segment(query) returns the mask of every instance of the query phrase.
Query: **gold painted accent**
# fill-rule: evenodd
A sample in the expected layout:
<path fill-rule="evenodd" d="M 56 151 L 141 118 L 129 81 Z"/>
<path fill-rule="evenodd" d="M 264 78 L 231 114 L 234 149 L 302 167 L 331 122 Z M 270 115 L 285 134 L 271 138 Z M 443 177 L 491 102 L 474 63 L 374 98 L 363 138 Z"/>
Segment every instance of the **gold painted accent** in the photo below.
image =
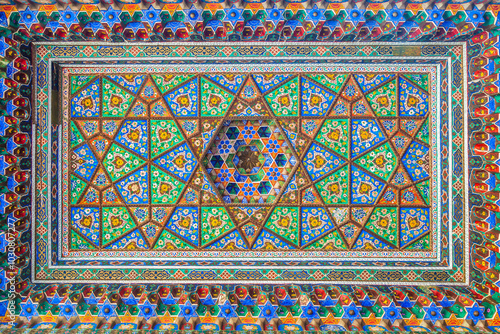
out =
<path fill-rule="evenodd" d="M 393 55 L 396 56 L 421 56 L 421 46 L 394 46 L 393 49 Z"/>

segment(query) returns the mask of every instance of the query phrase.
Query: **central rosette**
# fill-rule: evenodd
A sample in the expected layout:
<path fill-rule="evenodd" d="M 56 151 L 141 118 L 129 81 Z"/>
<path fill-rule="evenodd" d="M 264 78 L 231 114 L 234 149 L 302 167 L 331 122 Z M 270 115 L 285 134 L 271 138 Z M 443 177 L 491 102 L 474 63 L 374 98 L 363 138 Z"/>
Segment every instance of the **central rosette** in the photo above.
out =
<path fill-rule="evenodd" d="M 234 157 L 233 162 L 236 166 L 239 173 L 243 175 L 248 175 L 257 174 L 261 169 L 265 162 L 266 157 L 261 154 L 261 150 L 258 146 L 254 145 L 249 145 L 247 146 L 240 146 L 235 156 Z"/>
<path fill-rule="evenodd" d="M 280 128 L 274 120 L 237 120 L 233 121 L 226 121 L 222 126 L 207 153 L 203 162 L 206 169 L 226 203 L 273 203 L 287 181 L 296 160 Z"/>

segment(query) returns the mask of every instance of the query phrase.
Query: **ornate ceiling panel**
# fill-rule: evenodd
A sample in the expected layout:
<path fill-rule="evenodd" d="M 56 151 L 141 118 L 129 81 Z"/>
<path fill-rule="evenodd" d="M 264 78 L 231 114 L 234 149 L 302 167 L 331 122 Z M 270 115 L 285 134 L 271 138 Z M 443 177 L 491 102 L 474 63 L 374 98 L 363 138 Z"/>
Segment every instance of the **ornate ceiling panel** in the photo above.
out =
<path fill-rule="evenodd" d="M 0 293 L 0 326 L 25 328 L 164 329 L 202 330 L 387 331 L 495 331 L 499 325 L 498 218 L 498 52 L 497 4 L 491 3 L 320 3 L 315 2 L 226 2 L 39 4 L 0 5 L 0 53 L 2 60 L 0 111 L 2 177 L 0 247 L 5 253 L 0 271 Z"/>

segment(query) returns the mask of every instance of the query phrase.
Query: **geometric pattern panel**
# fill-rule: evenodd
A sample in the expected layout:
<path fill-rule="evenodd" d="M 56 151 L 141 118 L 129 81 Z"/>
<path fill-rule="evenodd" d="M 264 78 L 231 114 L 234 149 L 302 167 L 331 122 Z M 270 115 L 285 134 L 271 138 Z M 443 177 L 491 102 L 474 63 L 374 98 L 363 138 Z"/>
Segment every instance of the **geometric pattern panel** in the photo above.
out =
<path fill-rule="evenodd" d="M 152 61 L 147 57 L 160 46 L 131 45 L 122 47 L 140 63 L 129 66 L 118 62 L 109 67 L 105 52 L 112 58 L 117 49 L 83 46 L 79 49 L 65 49 L 37 46 L 38 75 L 36 108 L 40 127 L 34 152 L 41 171 L 35 175 L 37 186 L 33 188 L 36 203 L 34 275 L 37 281 L 108 282 L 120 277 L 141 282 L 180 281 L 270 281 L 389 282 L 397 285 L 411 282 L 460 284 L 467 279 L 468 262 L 464 252 L 468 225 L 461 202 L 466 174 L 463 140 L 458 139 L 464 125 L 464 77 L 459 70 L 463 63 L 462 45 L 445 46 L 435 55 L 421 45 L 410 50 L 414 56 L 406 57 L 400 44 L 388 50 L 347 43 L 348 49 L 328 48 L 312 42 L 310 52 L 305 47 L 261 46 L 266 65 L 241 54 L 257 52 L 232 45 L 222 51 L 206 46 L 185 45 L 172 48 L 181 57 L 209 52 L 194 63 L 180 57 L 174 62 Z M 46 71 L 44 65 L 55 60 L 62 68 L 58 72 Z M 305 51 L 289 59 L 277 55 Z M 79 66 L 88 57 L 93 57 L 91 66 Z M 212 54 L 228 62 L 213 63 Z M 374 63 L 364 57 L 383 56 Z M 355 56 L 361 59 L 339 58 L 340 54 Z M 61 116 L 49 111 L 60 106 Z M 60 101 L 48 98 L 60 94 Z M 70 50 L 75 58 L 65 58 Z"/>
<path fill-rule="evenodd" d="M 417 76 L 429 81 L 428 73 L 416 73 L 412 76 L 396 73 L 380 74 L 368 72 L 355 74 L 343 73 L 288 74 L 274 73 L 258 74 L 238 73 L 229 75 L 137 74 L 78 77 L 84 84 L 73 91 L 70 97 L 70 202 L 71 250 L 150 250 L 157 249 L 258 250 L 316 251 L 322 249 L 367 251 L 432 250 L 432 242 L 420 243 L 437 227 L 431 219 L 430 144 L 421 133 L 428 130 L 430 107 L 430 92 L 411 80 Z"/>

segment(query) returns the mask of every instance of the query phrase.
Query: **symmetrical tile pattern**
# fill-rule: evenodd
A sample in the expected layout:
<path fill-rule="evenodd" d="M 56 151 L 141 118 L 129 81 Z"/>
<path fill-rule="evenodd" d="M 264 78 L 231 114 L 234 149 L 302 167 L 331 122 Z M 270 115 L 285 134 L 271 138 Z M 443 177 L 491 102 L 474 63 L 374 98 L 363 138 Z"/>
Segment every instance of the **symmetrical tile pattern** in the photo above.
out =
<path fill-rule="evenodd" d="M 2 138 L 5 144 L 1 160 L 4 185 L 0 205 L 5 225 L 15 223 L 15 262 L 3 261 L 0 272 L 0 289 L 15 291 L 15 311 L 5 295 L 0 300 L 0 326 L 12 326 L 12 315 L 18 328 L 83 328 L 147 329 L 156 324 L 155 329 L 240 330 L 273 330 L 300 331 L 355 331 L 498 331 L 500 320 L 497 298 L 499 276 L 495 256 L 498 252 L 499 234 L 495 226 L 499 195 L 496 189 L 498 169 L 496 100 L 499 86 L 494 66 L 498 60 L 498 4 L 485 2 L 465 3 L 385 3 L 355 4 L 278 2 L 275 7 L 257 3 L 233 4 L 199 2 L 197 6 L 156 3 L 151 7 L 134 4 L 103 6 L 54 3 L 49 2 L 40 6 L 1 5 L 0 49 L 5 61 L 2 95 Z M 185 262 L 179 262 L 174 270 L 164 270 L 161 277 L 145 276 L 146 271 L 125 269 L 118 260 L 111 265 L 119 270 L 103 270 L 96 265 L 110 263 L 92 261 L 91 266 L 76 268 L 79 260 L 66 262 L 74 268 L 58 267 L 56 220 L 58 216 L 58 147 L 58 125 L 50 122 L 50 87 L 52 83 L 47 59 L 61 57 L 178 57 L 196 57 L 270 55 L 320 57 L 329 53 L 344 56 L 382 56 L 407 55 L 430 59 L 436 56 L 448 58 L 449 76 L 437 84 L 443 92 L 439 115 L 454 121 L 442 126 L 442 133 L 449 131 L 450 135 L 438 151 L 447 170 L 437 172 L 449 183 L 439 195 L 450 204 L 443 203 L 443 214 L 437 217 L 449 228 L 449 239 L 443 238 L 442 247 L 450 246 L 450 257 L 443 253 L 452 270 L 358 270 L 364 263 L 353 263 L 346 271 L 306 270 L 301 277 L 291 261 L 285 271 L 260 271 L 265 279 L 302 280 L 317 283 L 325 278 L 346 283 L 354 273 L 363 278 L 352 285 L 242 286 L 188 284 L 184 285 L 60 284 L 65 281 L 89 282 L 94 279 L 117 283 L 142 279 L 179 280 L 189 276 L 196 283 L 215 282 L 214 275 L 249 280 L 256 278 L 252 262 L 246 261 L 244 270 L 213 271 L 204 269 L 187 271 Z M 165 44 L 84 46 L 71 40 L 117 40 L 220 40 L 210 45 L 188 44 L 178 46 Z M 462 48 L 448 43 L 388 45 L 384 43 L 367 45 L 339 42 L 352 40 L 375 41 L 469 41 L 464 62 L 458 61 Z M 255 40 L 328 40 L 336 42 L 322 45 L 256 44 Z M 34 48 L 27 44 L 33 40 L 65 40 L 64 47 L 42 48 L 37 58 L 32 58 Z M 359 284 L 385 282 L 392 279 L 414 282 L 415 287 L 377 286 L 364 287 Z M 5 252 L 13 237 L 11 230 L 3 229 L 0 233 L 0 246 Z M 461 288 L 424 287 L 428 280 L 434 285 L 452 282 L 469 285 Z M 250 40 L 251 44 L 234 47 L 225 41 Z M 111 210 L 114 215 L 126 217 L 130 210 Z M 469 266 L 469 254 L 472 258 L 470 274 L 455 269 Z M 85 175 L 97 171 L 81 171 L 83 176 L 74 176 L 86 185 Z M 30 122 L 38 129 L 30 142 Z M 374 215 L 395 215 L 390 209 Z M 470 215 L 473 223 L 469 228 L 465 222 Z M 297 213 L 286 210 L 281 214 L 293 216 Z M 33 165 L 26 159 L 32 153 Z"/>
<path fill-rule="evenodd" d="M 33 272 L 38 281 L 103 282 L 122 280 L 146 283 L 171 281 L 182 282 L 344 282 L 405 284 L 409 282 L 462 284 L 468 275 L 464 230 L 468 229 L 460 204 L 460 188 L 466 176 L 461 157 L 465 143 L 451 138 L 463 129 L 464 78 L 461 71 L 464 47 L 456 43 L 430 57 L 427 45 L 414 46 L 415 57 L 395 56 L 404 46 L 395 45 L 387 59 L 373 64 L 369 58 L 387 50 L 354 43 L 344 51 L 319 45 L 295 46 L 295 52 L 315 51 L 293 59 L 279 57 L 292 51 L 288 46 L 262 45 L 268 55 L 265 65 L 250 57 L 238 58 L 241 47 L 217 49 L 217 56 L 225 62 L 214 64 L 210 57 L 193 62 L 186 57 L 201 49 L 187 44 L 173 48 L 167 57 L 152 61 L 149 54 L 165 48 L 148 45 L 123 45 L 128 55 L 142 62 L 131 65 L 101 57 L 105 51 L 111 58 L 119 50 L 96 46 L 67 47 L 46 45 L 37 46 L 37 88 L 41 102 L 36 104 L 39 119 L 50 121 L 51 97 L 56 89 L 62 97 L 60 123 L 51 125 L 52 135 L 45 141 L 48 125 L 40 134 L 36 153 L 41 175 L 49 175 L 48 183 L 37 175 L 36 265 Z M 90 176 L 74 172 L 72 155 L 86 144 L 94 157 L 88 160 Z M 97 116 L 74 116 L 74 103 L 89 96 L 82 93 L 93 85 L 100 87 L 81 112 L 89 112 Z M 73 210 L 90 217 L 77 227 L 71 215 Z M 103 152 L 94 152 L 96 138 L 106 139 Z M 85 203 L 84 196 L 92 188 L 98 203 Z M 79 131 L 81 140 L 71 148 L 72 127 Z M 47 64 L 56 61 L 60 67 L 58 73 L 48 71 Z M 94 122 L 98 129 L 84 130 L 81 121 Z M 106 202 L 105 192 L 116 194 L 116 203 Z M 414 86 L 407 95 L 399 94 L 402 86 Z M 326 186 L 336 174 L 340 185 Z M 348 58 L 338 57 L 340 51 L 354 55 Z M 72 178 L 83 186 L 72 189 Z M 56 76 L 60 85 L 49 89 Z M 42 153 L 50 146 L 48 162 Z M 215 50 L 213 45 L 200 45 L 206 50 Z M 417 196 L 402 196 L 407 189 Z M 82 66 L 88 56 L 94 63 Z M 161 196 L 155 195 L 169 189 L 173 190 Z M 339 196 L 329 196 L 330 191 L 339 192 Z M 81 191 L 80 195 L 72 196 L 72 190 Z M 384 171 L 374 167 L 385 164 Z M 448 152 L 456 152 L 450 161 Z"/>
<path fill-rule="evenodd" d="M 71 75 L 70 126 L 71 250 L 115 249 L 120 250 L 174 249 L 247 250 L 431 250 L 430 231 L 434 228 L 430 214 L 431 189 L 429 180 L 431 165 L 429 141 L 429 77 L 426 73 L 330 73 L 296 74 L 291 73 L 171 74 Z"/>

